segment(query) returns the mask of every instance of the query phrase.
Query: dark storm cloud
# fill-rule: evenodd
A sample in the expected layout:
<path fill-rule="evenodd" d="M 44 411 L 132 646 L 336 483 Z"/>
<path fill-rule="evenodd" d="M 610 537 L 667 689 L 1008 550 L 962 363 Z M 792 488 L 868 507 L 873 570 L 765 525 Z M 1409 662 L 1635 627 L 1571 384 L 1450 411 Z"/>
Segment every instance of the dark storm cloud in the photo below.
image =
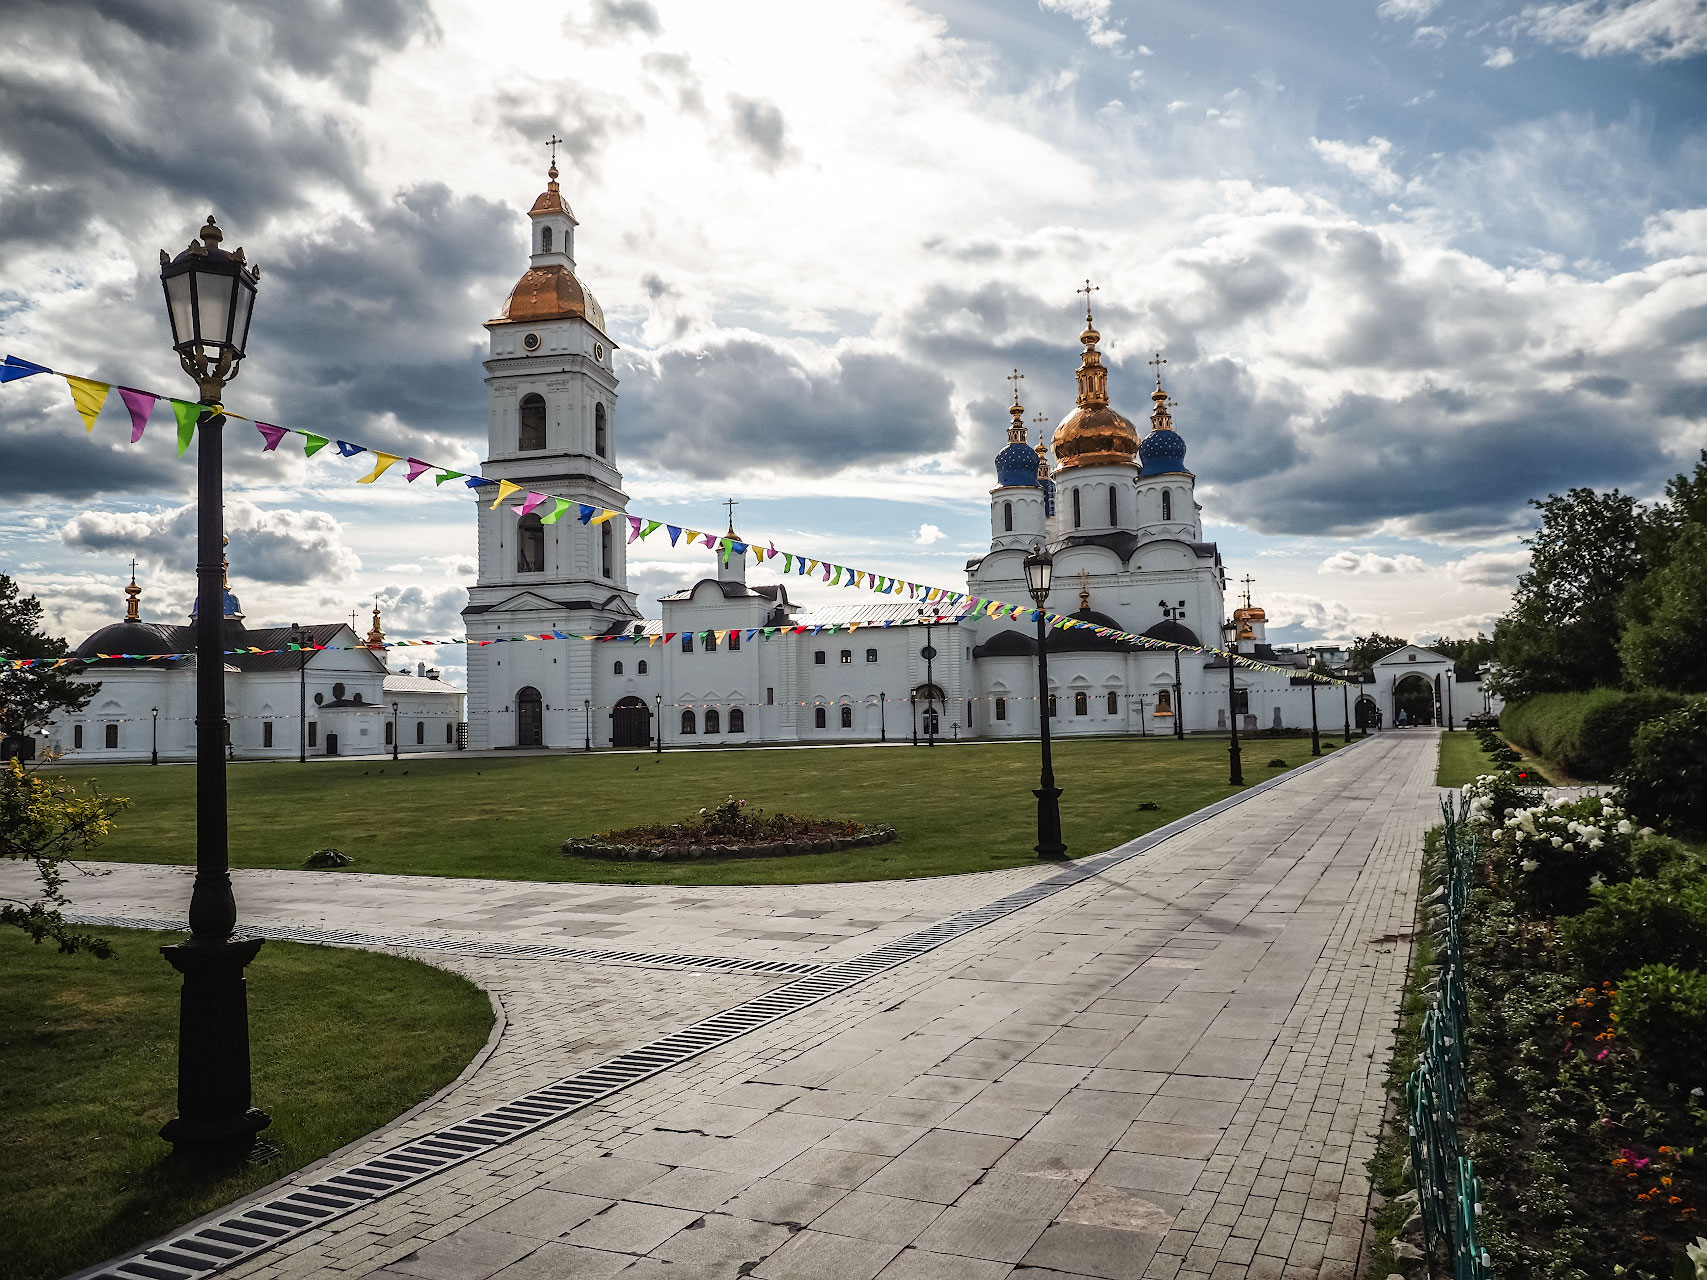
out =
<path fill-rule="evenodd" d="M 788 141 L 787 122 L 780 108 L 773 102 L 731 94 L 728 100 L 735 136 L 760 156 L 768 168 L 774 168 L 792 157 L 793 150 Z"/>
<path fill-rule="evenodd" d="M 887 353 L 846 352 L 825 368 L 809 367 L 787 348 L 757 337 L 721 336 L 694 350 L 667 350 L 624 371 L 622 419 L 627 450 L 653 465 L 704 477 L 724 477 L 757 467 L 782 469 L 805 467 L 820 475 L 856 465 L 878 466 L 945 451 L 955 443 L 949 380 L 930 368 Z"/>
<path fill-rule="evenodd" d="M 107 420 L 95 433 L 85 433 L 72 407 L 68 391 L 58 378 L 40 377 L 46 388 L 24 401 L 18 383 L 4 388 L 0 402 L 0 497 L 14 505 L 42 498 L 81 500 L 109 491 L 172 493 L 184 492 L 193 481 L 193 470 L 176 464 L 166 451 L 137 448 L 121 442 Z M 167 414 L 163 409 L 150 431 L 172 431 L 172 425 L 160 425 Z"/>
<path fill-rule="evenodd" d="M 541 80 L 516 77 L 521 82 L 495 95 L 492 113 L 516 139 L 524 154 L 536 159 L 542 173 L 548 161 L 547 139 L 553 135 L 560 137 L 559 153 L 571 163 L 563 164 L 565 193 L 573 207 L 577 172 L 597 175 L 603 154 L 614 141 L 639 131 L 643 122 L 639 114 L 623 102 L 566 79 Z"/>
<path fill-rule="evenodd" d="M 342 580 L 361 568 L 359 559 L 343 544 L 339 523 L 325 512 L 282 509 L 262 510 L 243 500 L 226 503 L 230 561 L 245 580 L 294 584 L 322 580 Z M 186 565 L 194 561 L 197 518 L 194 504 L 154 513 L 87 511 L 67 522 L 60 531 L 65 546 L 92 553 L 119 553 L 138 556 L 146 564 L 165 567 Z"/>
<path fill-rule="evenodd" d="M 656 35 L 661 33 L 662 27 L 657 10 L 645 0 L 594 0 L 593 15 L 595 23 L 620 33 Z"/>

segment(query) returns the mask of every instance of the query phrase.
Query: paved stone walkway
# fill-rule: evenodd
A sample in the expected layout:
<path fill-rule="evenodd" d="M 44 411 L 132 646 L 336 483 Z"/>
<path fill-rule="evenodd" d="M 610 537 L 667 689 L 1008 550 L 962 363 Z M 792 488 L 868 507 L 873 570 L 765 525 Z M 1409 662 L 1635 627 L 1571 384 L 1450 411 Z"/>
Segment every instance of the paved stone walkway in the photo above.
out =
<path fill-rule="evenodd" d="M 1406 960 L 1421 834 L 1436 817 L 1434 732 L 1376 737 L 1105 872 L 847 991 L 263 1254 L 229 1273 L 246 1277 L 337 1275 L 462 1280 L 586 1277 L 932 1278 L 1353 1277 L 1362 1241 L 1367 1174 L 1383 1107 L 1382 1075 Z M 325 902 L 325 878 L 282 872 L 242 873 L 237 887 L 245 918 L 349 926 L 436 929 L 596 943 L 615 922 L 621 946 L 697 953 L 845 957 L 1045 874 L 1025 868 L 940 881 L 728 890 L 506 885 L 341 877 L 337 905 Z M 774 986 L 778 979 L 439 956 L 499 993 L 511 1022 L 497 1053 L 436 1108 L 356 1146 L 364 1156 Z M 79 905 L 116 914 L 169 914 L 188 888 L 181 872 L 131 866 L 73 886 Z"/>

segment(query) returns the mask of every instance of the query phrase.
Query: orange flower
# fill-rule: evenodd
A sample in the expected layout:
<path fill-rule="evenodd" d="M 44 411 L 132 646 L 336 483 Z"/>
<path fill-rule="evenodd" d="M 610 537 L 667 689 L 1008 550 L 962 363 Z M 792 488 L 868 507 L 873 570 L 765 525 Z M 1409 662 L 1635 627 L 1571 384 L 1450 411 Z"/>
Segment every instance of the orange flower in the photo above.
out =
<path fill-rule="evenodd" d="M 1672 1178 L 1669 1176 L 1662 1176 L 1661 1181 L 1662 1185 L 1669 1186 L 1672 1184 Z"/>
<path fill-rule="evenodd" d="M 1681 1198 L 1674 1195 L 1669 1198 L 1668 1203 L 1672 1205 L 1677 1205 L 1682 1203 Z"/>
<path fill-rule="evenodd" d="M 1628 1160 L 1623 1157 L 1617 1157 L 1612 1162 L 1613 1167 L 1622 1167 L 1628 1165 Z"/>
<path fill-rule="evenodd" d="M 1651 1196 L 1647 1193 L 1640 1193 L 1637 1198 L 1641 1202 L 1648 1202 Z"/>

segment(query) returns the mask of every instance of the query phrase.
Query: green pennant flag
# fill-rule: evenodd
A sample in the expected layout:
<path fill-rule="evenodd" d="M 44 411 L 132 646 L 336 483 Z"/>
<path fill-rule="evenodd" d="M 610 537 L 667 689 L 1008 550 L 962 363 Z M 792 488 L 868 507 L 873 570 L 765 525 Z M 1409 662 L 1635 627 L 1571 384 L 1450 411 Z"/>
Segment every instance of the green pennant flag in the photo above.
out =
<path fill-rule="evenodd" d="M 459 473 L 454 471 L 446 470 L 435 476 L 435 485 L 440 486 L 447 481 L 452 479 L 465 478 L 465 473 Z"/>
<path fill-rule="evenodd" d="M 721 560 L 724 565 L 728 564 L 730 557 L 733 539 L 727 536 L 720 539 L 721 553 Z"/>
<path fill-rule="evenodd" d="M 555 508 L 551 514 L 540 518 L 541 524 L 554 524 L 575 504 L 568 500 L 560 498 L 554 498 Z"/>
<path fill-rule="evenodd" d="M 657 520 L 647 520 L 638 536 L 642 541 L 652 533 L 662 526 L 662 522 Z"/>
<path fill-rule="evenodd" d="M 834 572 L 831 581 L 831 585 L 839 585 L 843 571 L 841 566 L 833 566 Z"/>
<path fill-rule="evenodd" d="M 304 440 L 305 457 L 311 457 L 329 443 L 328 438 L 310 433 L 302 432 Z"/>
<path fill-rule="evenodd" d="M 182 456 L 187 449 L 194 435 L 195 428 L 203 413 L 205 407 L 200 404 L 173 399 L 171 403 L 177 422 L 178 456 Z"/>

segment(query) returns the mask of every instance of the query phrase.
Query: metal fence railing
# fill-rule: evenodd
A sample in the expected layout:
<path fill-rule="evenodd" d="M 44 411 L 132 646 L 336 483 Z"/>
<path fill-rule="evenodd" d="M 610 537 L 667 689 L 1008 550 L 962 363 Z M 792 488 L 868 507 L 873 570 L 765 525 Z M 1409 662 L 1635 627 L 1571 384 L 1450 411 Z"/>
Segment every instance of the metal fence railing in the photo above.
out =
<path fill-rule="evenodd" d="M 1443 903 L 1438 985 L 1433 1006 L 1424 1014 L 1418 1063 L 1406 1085 L 1409 1150 L 1416 1183 L 1429 1276 L 1436 1277 L 1439 1254 L 1450 1256 L 1453 1280 L 1491 1280 L 1488 1257 L 1476 1238 L 1481 1196 L 1471 1161 L 1462 1151 L 1457 1122 L 1468 1088 L 1465 1053 L 1468 1007 L 1464 986 L 1460 928 L 1462 912 L 1468 901 L 1476 855 L 1475 838 L 1449 796 L 1443 803 L 1444 880 L 1431 899 Z"/>

